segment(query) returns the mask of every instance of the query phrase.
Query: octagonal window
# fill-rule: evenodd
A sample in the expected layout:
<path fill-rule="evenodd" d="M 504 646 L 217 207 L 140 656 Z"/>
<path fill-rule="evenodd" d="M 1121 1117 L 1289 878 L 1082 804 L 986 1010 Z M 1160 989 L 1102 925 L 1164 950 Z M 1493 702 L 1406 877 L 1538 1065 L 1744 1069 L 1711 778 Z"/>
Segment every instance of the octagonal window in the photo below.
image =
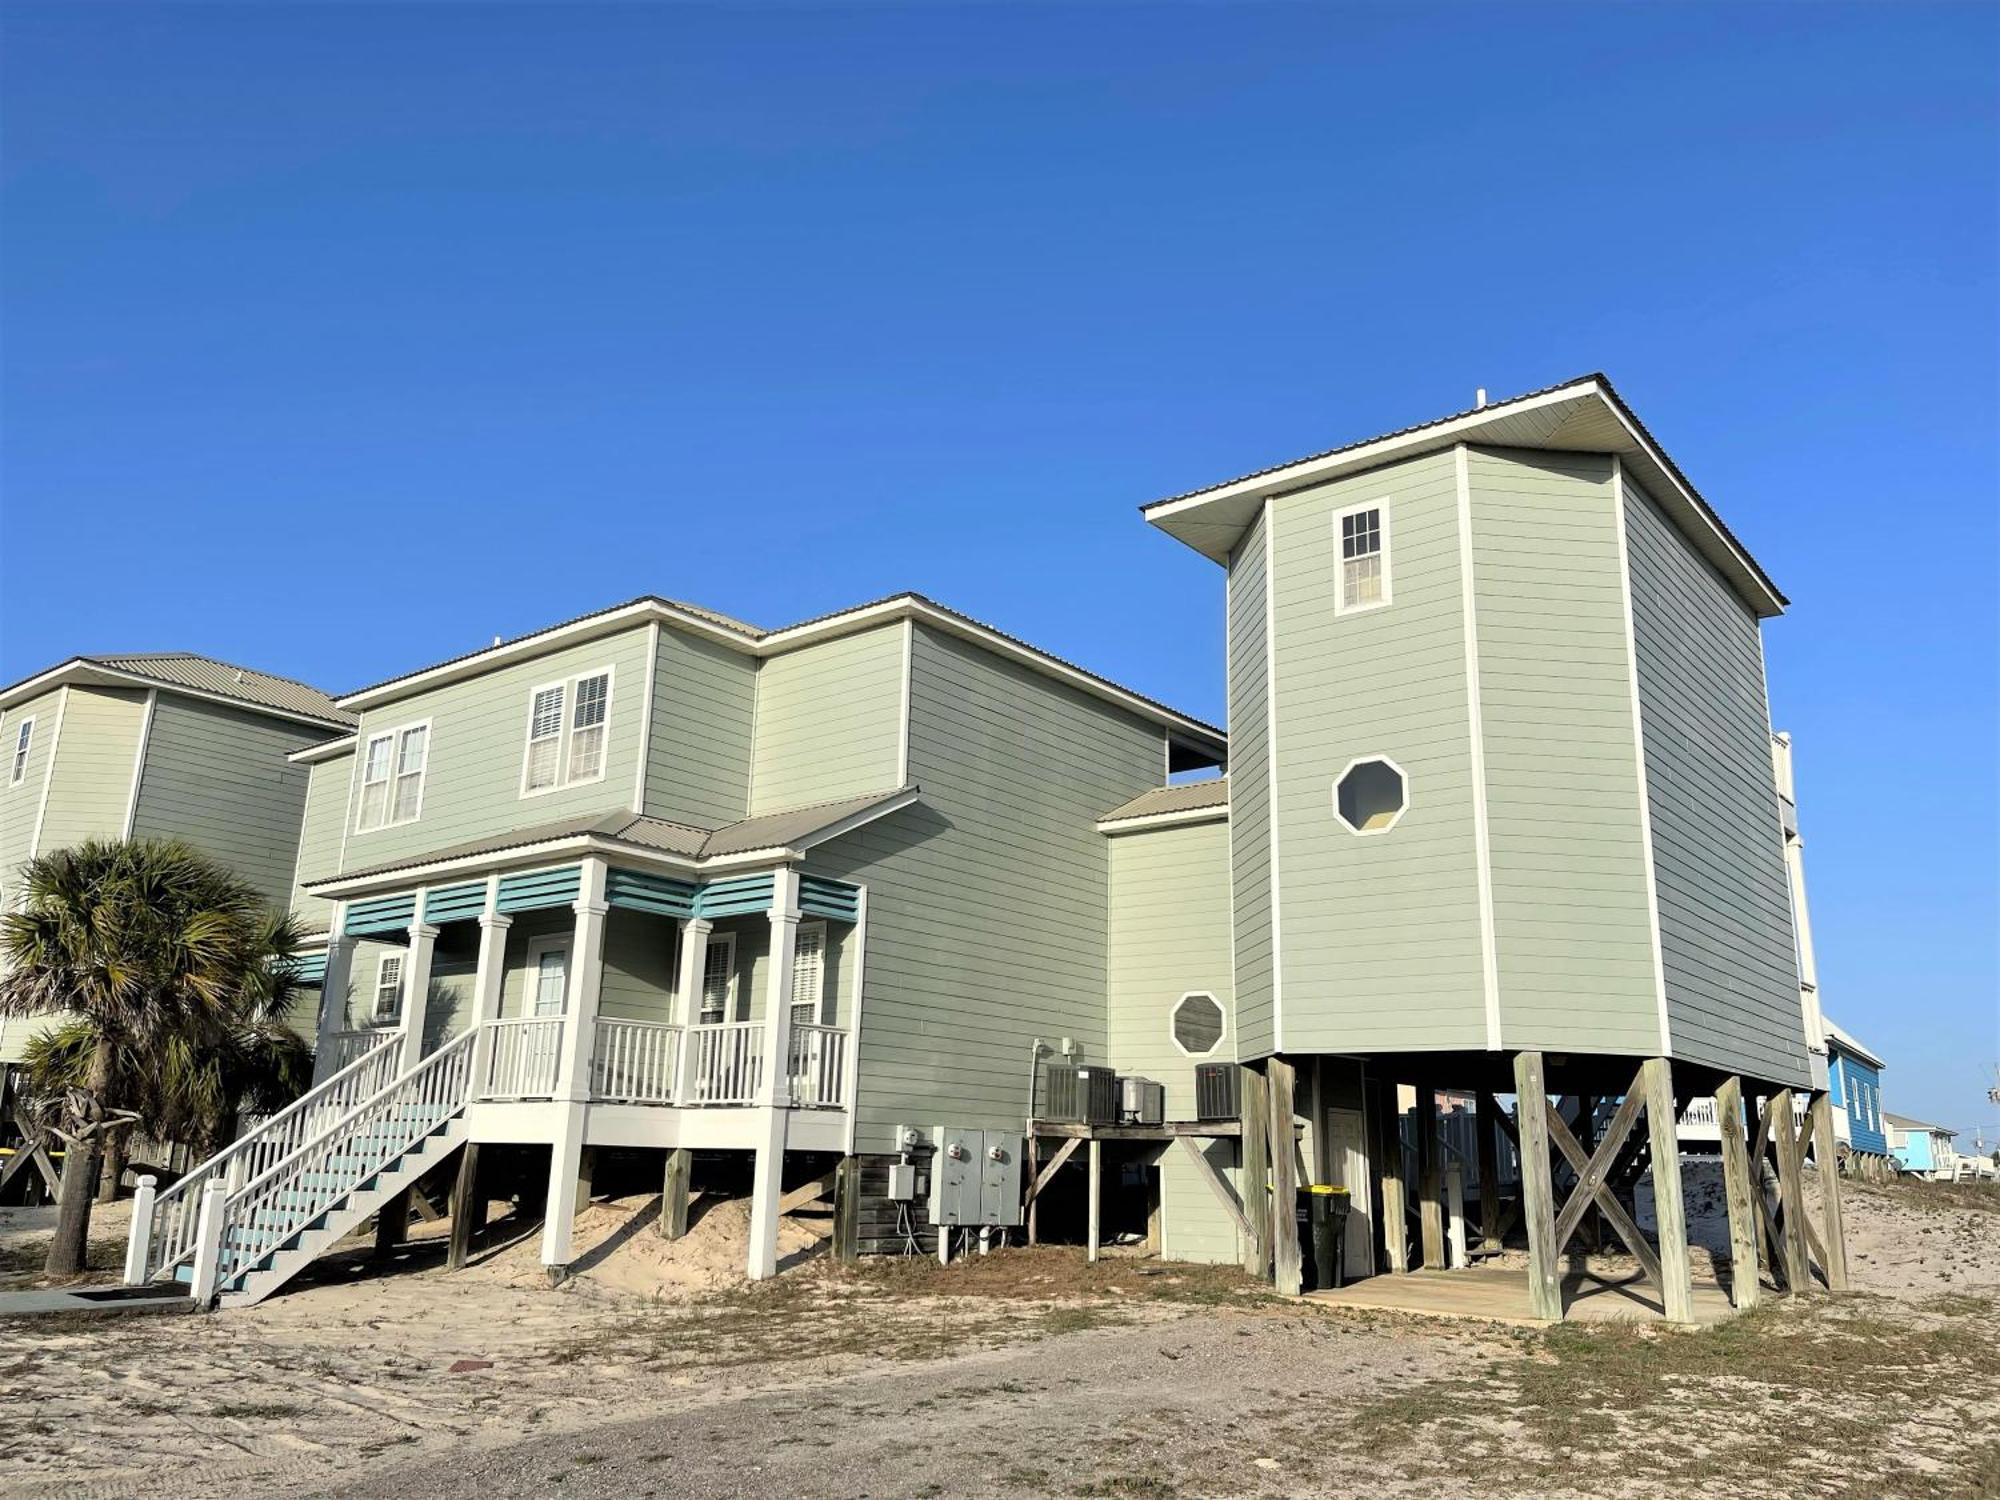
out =
<path fill-rule="evenodd" d="M 1363 835 L 1387 832 L 1400 819 L 1408 804 L 1408 782 L 1401 768 L 1385 757 L 1372 757 L 1352 761 L 1335 782 L 1334 799 L 1336 815 L 1350 831 Z"/>
<path fill-rule="evenodd" d="M 1173 1009 L 1171 1020 L 1171 1036 L 1179 1050 L 1190 1056 L 1206 1056 L 1215 1052 L 1224 1034 L 1225 1019 L 1222 1007 L 1213 995 L 1205 992 L 1192 992 L 1182 996 Z"/>

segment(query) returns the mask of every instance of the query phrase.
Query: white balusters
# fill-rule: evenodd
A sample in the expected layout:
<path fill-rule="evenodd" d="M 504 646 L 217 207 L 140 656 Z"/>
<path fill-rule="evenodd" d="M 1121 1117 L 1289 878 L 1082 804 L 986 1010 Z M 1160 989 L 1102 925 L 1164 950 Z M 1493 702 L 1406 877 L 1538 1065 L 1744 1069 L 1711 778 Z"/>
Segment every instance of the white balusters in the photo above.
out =
<path fill-rule="evenodd" d="M 692 1028 L 695 1051 L 691 1105 L 746 1105 L 754 1102 L 761 1073 L 762 1023 L 753 1022 L 733 1022 Z"/>
<path fill-rule="evenodd" d="M 560 1069 L 564 1019 L 558 1015 L 500 1020 L 487 1023 L 491 1041 L 487 1052 L 487 1075 L 479 1091 L 482 1097 L 494 1099 L 552 1098 Z"/>
<path fill-rule="evenodd" d="M 639 1103 L 672 1103 L 680 1043 L 680 1027 L 658 1023 L 600 1018 L 596 1021 L 592 1073 L 592 1098 Z"/>
<path fill-rule="evenodd" d="M 803 1108 L 839 1108 L 845 1105 L 844 1085 L 848 1033 L 841 1028 L 820 1025 L 795 1023 L 791 1030 L 789 1069 L 792 1105 Z"/>

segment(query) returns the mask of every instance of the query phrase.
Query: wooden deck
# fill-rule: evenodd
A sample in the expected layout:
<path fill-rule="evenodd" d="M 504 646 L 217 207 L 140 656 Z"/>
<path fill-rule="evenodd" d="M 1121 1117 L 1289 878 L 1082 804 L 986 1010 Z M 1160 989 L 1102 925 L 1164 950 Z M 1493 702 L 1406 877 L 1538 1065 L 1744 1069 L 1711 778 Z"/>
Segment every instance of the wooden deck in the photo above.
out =
<path fill-rule="evenodd" d="M 1339 1289 L 1306 1293 L 1308 1299 L 1336 1306 L 1433 1316 L 1471 1318 L 1525 1325 L 1543 1324 L 1531 1315 L 1527 1271 L 1473 1266 L 1457 1271 L 1419 1271 L 1403 1275 L 1381 1274 Z M 1636 1272 L 1626 1279 L 1612 1280 L 1573 1270 L 1563 1277 L 1562 1290 L 1566 1319 L 1575 1322 L 1631 1322 L 1664 1321 L 1665 1315 L 1657 1289 Z M 1726 1292 L 1716 1282 L 1695 1281 L 1692 1299 L 1695 1326 L 1714 1326 L 1734 1314 Z"/>

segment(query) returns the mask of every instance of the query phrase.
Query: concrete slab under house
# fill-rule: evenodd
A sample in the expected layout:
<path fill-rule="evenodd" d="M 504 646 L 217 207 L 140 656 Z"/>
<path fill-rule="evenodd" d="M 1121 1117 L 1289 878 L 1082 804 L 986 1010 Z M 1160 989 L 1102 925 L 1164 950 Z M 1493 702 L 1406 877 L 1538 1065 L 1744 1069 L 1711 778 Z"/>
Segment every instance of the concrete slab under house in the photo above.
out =
<path fill-rule="evenodd" d="M 746 1275 L 772 1276 L 785 1206 L 830 1196 L 835 1254 L 955 1254 L 1012 1239 L 1226 1264 L 1332 1301 L 1537 1319 L 1635 1314 L 1702 1324 L 1771 1290 L 1845 1284 L 1839 1192 L 1808 1218 L 1802 1170 L 1836 1155 L 1788 749 L 1768 723 L 1760 628 L 1786 601 L 1603 377 L 1593 375 L 1153 503 L 1144 518 L 1223 568 L 1229 734 L 913 593 L 771 631 L 666 598 L 640 598 L 334 699 L 354 727 L 288 755 L 307 775 L 289 900 L 317 935 L 304 971 L 320 992 L 316 1089 L 135 1211 L 129 1278 L 189 1280 L 198 1299 L 257 1301 L 370 1218 L 393 1241 L 415 1183 L 452 1176 L 454 1264 L 471 1252 L 502 1155 L 540 1217 L 540 1259 L 559 1278 L 575 1261 L 573 1219 L 600 1163 L 642 1160 L 661 1185 L 666 1232 L 681 1233 L 697 1177 L 733 1173 L 752 1200 Z M 1699 1100 L 1725 1177 L 1732 1255 L 1713 1285 L 1692 1274 L 1679 1161 Z M 1631 1274 L 1578 1269 L 1577 1254 L 1622 1247 Z"/>

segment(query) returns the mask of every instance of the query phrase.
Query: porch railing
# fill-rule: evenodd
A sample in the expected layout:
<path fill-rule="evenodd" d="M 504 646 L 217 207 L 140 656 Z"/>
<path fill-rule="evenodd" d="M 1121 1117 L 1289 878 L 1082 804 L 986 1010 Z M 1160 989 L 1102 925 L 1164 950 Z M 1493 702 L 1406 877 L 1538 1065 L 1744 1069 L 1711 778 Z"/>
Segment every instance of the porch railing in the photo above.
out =
<path fill-rule="evenodd" d="M 763 1028 L 761 1022 L 733 1022 L 691 1028 L 693 1055 L 689 1078 L 690 1105 L 754 1104 L 760 1079 Z"/>
<path fill-rule="evenodd" d="M 669 1024 L 600 1018 L 596 1022 L 592 1070 L 592 1098 L 612 1101 L 665 1104 L 673 1102 L 680 1043 L 680 1028 Z"/>
<path fill-rule="evenodd" d="M 805 1108 L 838 1108 L 843 1106 L 847 1032 L 839 1028 L 814 1024 L 794 1024 L 790 1033 L 789 1079 L 793 1106 Z"/>
<path fill-rule="evenodd" d="M 402 1035 L 400 1029 L 394 1026 L 383 1026 L 363 1029 L 335 1032 L 327 1037 L 320 1049 L 327 1055 L 323 1070 L 329 1076 L 342 1070 L 376 1048 L 385 1038 Z"/>
<path fill-rule="evenodd" d="M 550 1016 L 507 1019 L 490 1022 L 492 1033 L 486 1077 L 480 1090 L 481 1096 L 492 1099 L 525 1099 L 553 1097 L 559 1075 L 564 1018 Z"/>

